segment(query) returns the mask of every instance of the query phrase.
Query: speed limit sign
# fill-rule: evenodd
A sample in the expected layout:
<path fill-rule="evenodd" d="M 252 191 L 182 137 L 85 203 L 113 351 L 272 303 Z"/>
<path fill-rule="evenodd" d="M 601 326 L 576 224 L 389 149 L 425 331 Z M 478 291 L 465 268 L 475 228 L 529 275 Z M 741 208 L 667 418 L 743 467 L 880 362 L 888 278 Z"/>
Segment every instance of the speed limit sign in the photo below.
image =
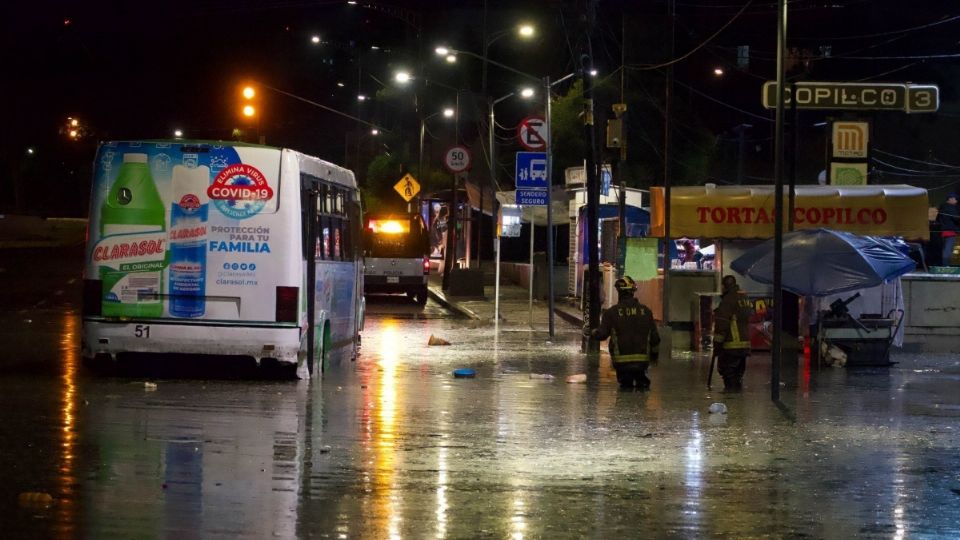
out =
<path fill-rule="evenodd" d="M 450 148 L 446 151 L 444 158 L 444 165 L 451 173 L 459 173 L 470 169 L 471 163 L 471 156 L 470 152 L 466 147 L 458 145 Z"/>

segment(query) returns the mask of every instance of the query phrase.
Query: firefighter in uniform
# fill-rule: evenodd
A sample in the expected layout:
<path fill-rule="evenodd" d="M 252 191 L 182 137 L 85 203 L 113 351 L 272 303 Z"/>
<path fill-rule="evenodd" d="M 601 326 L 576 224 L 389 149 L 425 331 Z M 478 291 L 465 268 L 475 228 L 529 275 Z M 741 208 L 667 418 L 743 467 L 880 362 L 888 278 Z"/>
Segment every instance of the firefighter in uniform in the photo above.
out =
<path fill-rule="evenodd" d="M 749 300 L 740 292 L 735 276 L 729 275 L 722 278 L 722 295 L 720 304 L 714 313 L 714 354 L 718 354 L 718 371 L 724 381 L 725 390 L 741 390 L 746 364 L 746 359 L 750 352 L 750 344 L 748 334 L 748 323 L 752 310 Z"/>
<path fill-rule="evenodd" d="M 632 388 L 635 384 L 638 389 L 645 390 L 650 388 L 650 381 L 645 374 L 651 360 L 656 361 L 660 337 L 650 308 L 640 303 L 634 296 L 637 286 L 634 280 L 627 275 L 615 281 L 619 299 L 617 304 L 602 312 L 600 327 L 589 332 L 590 337 L 599 340 L 609 339 L 608 348 L 621 388 Z"/>

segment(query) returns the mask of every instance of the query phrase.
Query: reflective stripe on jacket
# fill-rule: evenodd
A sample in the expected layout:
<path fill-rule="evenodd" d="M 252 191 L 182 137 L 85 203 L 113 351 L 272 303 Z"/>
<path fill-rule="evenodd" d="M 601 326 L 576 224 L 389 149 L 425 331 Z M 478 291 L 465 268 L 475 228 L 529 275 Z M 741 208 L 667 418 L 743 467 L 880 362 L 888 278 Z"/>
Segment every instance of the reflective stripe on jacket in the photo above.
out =
<path fill-rule="evenodd" d="M 731 317 L 730 331 L 728 338 L 723 343 L 723 347 L 728 350 L 738 349 L 747 350 L 751 349 L 751 343 L 747 340 L 741 340 L 739 327 L 736 315 Z"/>
<path fill-rule="evenodd" d="M 714 332 L 715 340 L 722 343 L 724 349 L 730 351 L 742 351 L 749 352 L 751 348 L 748 335 L 748 321 L 753 311 L 751 303 L 745 295 L 741 294 L 737 285 L 733 285 L 723 293 L 720 304 L 715 311 Z"/>
<path fill-rule="evenodd" d="M 656 351 L 660 341 L 659 334 L 651 310 L 633 297 L 622 298 L 616 305 L 609 308 L 602 313 L 600 326 L 596 332 L 595 337 L 601 340 L 610 338 L 608 346 L 614 366 L 630 363 L 647 362 L 651 359 L 651 353 Z"/>

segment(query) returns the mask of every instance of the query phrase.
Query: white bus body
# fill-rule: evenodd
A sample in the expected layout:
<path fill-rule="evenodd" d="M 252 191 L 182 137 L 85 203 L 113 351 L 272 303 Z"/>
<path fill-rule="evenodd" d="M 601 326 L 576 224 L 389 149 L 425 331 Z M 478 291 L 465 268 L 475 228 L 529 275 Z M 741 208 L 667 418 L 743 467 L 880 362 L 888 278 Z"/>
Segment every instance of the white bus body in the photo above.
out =
<path fill-rule="evenodd" d="M 356 182 L 351 171 L 292 150 L 216 142 L 147 141 L 103 143 L 95 161 L 84 274 L 83 355 L 85 359 L 116 360 L 128 355 L 177 354 L 243 357 L 295 368 L 301 376 L 321 370 L 326 353 L 343 345 L 356 347 L 363 319 L 361 230 L 362 218 Z"/>

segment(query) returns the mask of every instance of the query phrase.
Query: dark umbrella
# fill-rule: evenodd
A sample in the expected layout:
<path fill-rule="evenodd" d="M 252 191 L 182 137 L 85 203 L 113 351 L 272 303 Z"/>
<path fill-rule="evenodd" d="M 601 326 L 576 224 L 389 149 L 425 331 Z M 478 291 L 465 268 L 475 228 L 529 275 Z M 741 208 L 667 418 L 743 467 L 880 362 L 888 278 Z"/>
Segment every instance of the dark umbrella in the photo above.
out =
<path fill-rule="evenodd" d="M 822 296 L 875 286 L 916 269 L 915 262 L 889 243 L 879 238 L 855 235 L 851 233 L 826 229 L 806 229 L 784 234 L 782 257 L 782 288 L 801 295 Z M 731 263 L 732 269 L 758 282 L 773 284 L 774 240 L 769 240 L 749 250 Z"/>

